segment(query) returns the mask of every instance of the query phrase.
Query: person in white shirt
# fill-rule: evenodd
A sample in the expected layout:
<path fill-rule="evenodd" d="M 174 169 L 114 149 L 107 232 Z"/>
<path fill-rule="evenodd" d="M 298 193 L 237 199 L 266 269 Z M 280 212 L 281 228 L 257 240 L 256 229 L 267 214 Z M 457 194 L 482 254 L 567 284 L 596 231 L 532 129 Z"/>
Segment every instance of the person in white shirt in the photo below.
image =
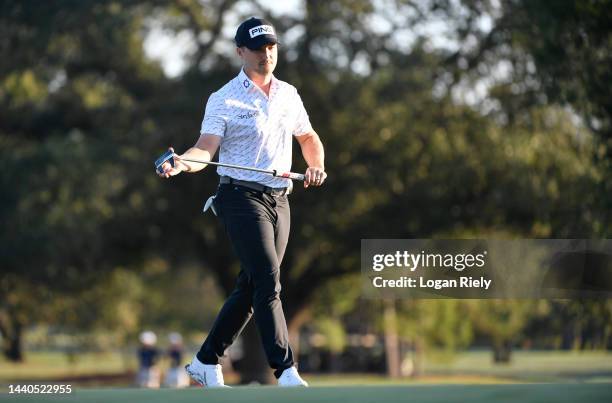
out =
<path fill-rule="evenodd" d="M 266 355 L 280 386 L 308 386 L 296 370 L 280 296 L 280 268 L 288 240 L 290 225 L 290 210 L 287 196 L 292 190 L 291 180 L 262 173 L 218 166 L 217 171 L 221 178 L 214 205 L 241 263 L 241 268 L 234 291 L 227 299 L 200 350 L 186 368 L 191 377 L 204 386 L 213 387 L 224 386 L 220 360 L 226 350 L 234 341 L 254 314 Z M 305 173 L 304 187 L 321 186 L 327 178 L 324 166 L 324 150 L 321 140 L 312 127 L 300 97 L 293 86 L 276 78 L 273 74 L 277 61 L 278 43 L 274 28 L 268 21 L 258 18 L 249 18 L 238 27 L 235 38 L 238 55 L 244 64 L 239 74 L 209 98 L 199 137 L 195 145 L 180 156 L 175 154 L 174 165 L 164 163 L 160 176 L 166 178 L 185 172 L 198 172 L 207 164 L 183 161 L 184 158 L 210 161 L 220 147 L 219 162 L 270 170 L 291 171 L 292 138 L 297 140 L 308 167 Z"/>

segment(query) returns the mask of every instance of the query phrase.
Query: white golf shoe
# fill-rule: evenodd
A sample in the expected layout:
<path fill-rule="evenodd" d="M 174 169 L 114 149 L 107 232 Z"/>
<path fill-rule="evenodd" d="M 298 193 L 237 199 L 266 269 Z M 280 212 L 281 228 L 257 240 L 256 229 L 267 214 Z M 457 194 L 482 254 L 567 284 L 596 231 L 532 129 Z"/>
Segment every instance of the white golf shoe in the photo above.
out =
<path fill-rule="evenodd" d="M 278 386 L 285 387 L 307 387 L 308 383 L 301 378 L 296 368 L 294 366 L 289 368 L 285 369 L 281 375 L 278 379 Z"/>
<path fill-rule="evenodd" d="M 221 365 L 218 364 L 214 365 L 202 364 L 195 355 L 191 363 L 185 366 L 185 370 L 190 377 L 203 386 L 211 388 L 220 387 L 229 387 L 224 384 L 224 380 Z"/>

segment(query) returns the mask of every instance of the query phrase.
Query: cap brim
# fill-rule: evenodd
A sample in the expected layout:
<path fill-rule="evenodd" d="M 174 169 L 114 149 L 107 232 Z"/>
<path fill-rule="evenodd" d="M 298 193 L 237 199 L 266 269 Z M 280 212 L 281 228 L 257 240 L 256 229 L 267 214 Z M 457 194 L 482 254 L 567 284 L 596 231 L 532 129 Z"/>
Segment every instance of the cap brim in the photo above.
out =
<path fill-rule="evenodd" d="M 269 35 L 262 35 L 254 39 L 244 46 L 252 50 L 258 50 L 263 46 L 267 44 L 277 44 L 279 43 L 276 37 Z"/>

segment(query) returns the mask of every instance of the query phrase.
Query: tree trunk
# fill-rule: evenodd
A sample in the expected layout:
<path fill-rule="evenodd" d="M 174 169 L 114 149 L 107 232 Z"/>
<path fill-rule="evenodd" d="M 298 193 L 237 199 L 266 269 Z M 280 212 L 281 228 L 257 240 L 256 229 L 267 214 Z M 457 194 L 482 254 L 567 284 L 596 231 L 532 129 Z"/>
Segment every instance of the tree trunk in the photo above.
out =
<path fill-rule="evenodd" d="M 561 349 L 565 350 L 569 350 L 573 349 L 576 343 L 576 331 L 574 323 L 571 322 L 564 325 L 562 331 L 561 345 Z"/>
<path fill-rule="evenodd" d="M 420 337 L 416 337 L 414 343 L 414 355 L 413 370 L 412 377 L 416 378 L 424 374 L 425 368 L 425 344 L 424 340 Z"/>
<path fill-rule="evenodd" d="M 494 363 L 499 364 L 506 364 L 510 362 L 512 347 L 511 342 L 506 340 L 506 341 L 495 342 L 493 346 L 493 357 Z"/>
<path fill-rule="evenodd" d="M 298 369 L 299 369 L 300 353 L 300 331 L 302 327 L 310 318 L 310 311 L 306 308 L 295 310 L 287 310 L 286 315 L 289 337 L 290 343 Z"/>
<path fill-rule="evenodd" d="M 264 385 L 269 384 L 273 384 L 275 380 L 273 373 L 268 363 L 254 320 L 251 320 L 247 325 L 242 333 L 243 355 L 239 362 L 235 363 L 235 368 L 239 374 L 241 384 L 259 383 Z"/>
<path fill-rule="evenodd" d="M 3 340 L 3 353 L 6 359 L 12 362 L 23 362 L 22 337 L 22 325 L 18 320 L 11 315 L 8 315 L 11 323 L 7 324 L 4 322 L 0 328 L 2 332 Z"/>
<path fill-rule="evenodd" d="M 391 299 L 384 299 L 384 332 L 385 350 L 388 376 L 392 378 L 398 378 L 400 375 L 400 363 L 399 344 L 397 332 L 397 319 L 395 305 L 395 301 Z"/>

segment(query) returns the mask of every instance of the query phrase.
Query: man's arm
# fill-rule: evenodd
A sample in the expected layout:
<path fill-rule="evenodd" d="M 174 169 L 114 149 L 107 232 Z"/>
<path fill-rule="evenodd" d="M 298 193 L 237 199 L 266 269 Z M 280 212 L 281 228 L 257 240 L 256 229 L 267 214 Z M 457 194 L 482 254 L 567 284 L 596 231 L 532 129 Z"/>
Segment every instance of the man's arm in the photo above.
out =
<path fill-rule="evenodd" d="M 177 158 L 180 160 L 184 158 L 201 160 L 206 161 L 211 161 L 218 149 L 222 138 L 220 136 L 209 134 L 202 134 L 199 138 L 194 146 L 190 148 L 184 153 Z M 207 166 L 207 164 L 195 163 L 194 162 L 180 161 L 187 166 L 186 172 L 198 172 Z"/>
<path fill-rule="evenodd" d="M 323 145 L 318 135 L 314 130 L 301 135 L 295 136 L 301 148 L 302 154 L 308 166 L 305 175 L 304 186 L 306 189 L 309 185 L 318 186 L 322 185 L 327 176 L 324 165 L 324 150 Z"/>
<path fill-rule="evenodd" d="M 196 144 L 181 155 L 177 155 L 174 159 L 175 163 L 174 167 L 167 163 L 163 165 L 164 172 L 158 175 L 167 178 L 174 176 L 182 172 L 188 172 L 192 173 L 197 172 L 205 168 L 208 164 L 185 161 L 182 158 L 210 161 L 218 150 L 222 137 L 210 134 L 202 134 L 197 141 Z"/>

